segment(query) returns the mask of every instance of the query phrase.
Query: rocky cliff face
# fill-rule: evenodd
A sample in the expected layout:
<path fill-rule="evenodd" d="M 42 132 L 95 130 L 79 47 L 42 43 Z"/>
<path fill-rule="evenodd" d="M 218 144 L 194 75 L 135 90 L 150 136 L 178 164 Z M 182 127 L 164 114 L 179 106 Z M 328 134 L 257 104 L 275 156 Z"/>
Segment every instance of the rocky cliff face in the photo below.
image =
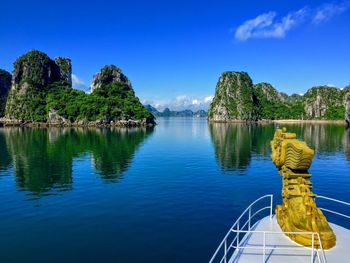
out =
<path fill-rule="evenodd" d="M 345 114 L 348 121 L 350 120 L 350 86 L 342 90 L 334 87 L 324 86 L 320 86 L 309 89 L 305 95 L 292 94 L 291 96 L 278 92 L 270 83 L 261 83 L 253 85 L 247 73 L 241 72 L 227 72 L 222 74 L 218 82 L 216 89 L 215 96 L 209 110 L 208 119 L 212 121 L 228 122 L 233 121 L 252 121 L 259 120 L 290 119 L 310 119 L 333 120 L 339 120 L 343 119 Z"/>
<path fill-rule="evenodd" d="M 317 86 L 319 87 L 314 87 L 308 90 L 306 94 L 303 97 L 304 106 L 306 118 L 311 119 L 333 119 L 332 116 L 338 111 L 343 111 L 343 95 L 341 90 L 334 87 L 322 86 Z"/>
<path fill-rule="evenodd" d="M 210 106 L 208 114 L 208 119 L 212 121 L 219 121 L 221 122 L 238 120 L 239 121 L 246 121 L 255 120 L 254 112 L 253 91 L 253 85 L 252 81 L 249 76 L 246 72 L 226 72 L 221 75 L 217 84 L 214 98 Z"/>
<path fill-rule="evenodd" d="M 54 61 L 54 68 L 56 69 L 55 76 L 59 81 L 63 81 L 65 83 L 69 86 L 72 86 L 72 69 L 71 60 L 67 58 L 60 57 L 56 57 Z"/>
<path fill-rule="evenodd" d="M 254 100 L 254 109 L 255 119 L 276 119 L 281 113 L 281 109 L 285 111 L 285 105 L 289 95 L 278 92 L 271 84 L 267 83 L 260 83 L 255 85 L 254 86 L 254 92 L 253 96 Z"/>
<path fill-rule="evenodd" d="M 63 58 L 59 57 L 54 60 L 52 60 L 44 53 L 36 50 L 32 50 L 23 55 L 16 60 L 14 64 L 13 77 L 13 88 L 18 88 L 22 83 L 26 82 L 32 86 L 37 89 L 43 89 L 52 83 L 59 81 L 64 82 L 70 86 L 72 85 L 71 80 L 71 64 L 70 59 Z"/>
<path fill-rule="evenodd" d="M 275 119 L 281 114 L 285 114 L 287 106 L 283 105 L 287 103 L 288 95 L 278 92 L 270 83 L 261 83 L 254 85 L 253 84 L 248 74 L 244 72 L 225 72 L 219 79 L 216 89 L 215 96 L 209 110 L 208 119 L 212 121 L 224 122 L 237 121 L 254 121 L 262 119 Z"/>
<path fill-rule="evenodd" d="M 12 77 L 10 73 L 4 70 L 0 69 L 0 117 L 3 117 L 5 109 L 6 100 L 8 92 L 10 89 L 11 85 L 11 81 Z"/>
<path fill-rule="evenodd" d="M 347 123 L 348 126 L 350 126 L 350 86 L 349 86 L 344 89 L 344 101 L 343 101 L 345 109 L 345 119 Z"/>
<path fill-rule="evenodd" d="M 254 92 L 255 96 L 261 99 L 262 98 L 266 99 L 269 102 L 281 102 L 287 100 L 288 96 L 287 94 L 281 93 L 276 90 L 271 84 L 264 82 L 262 83 L 261 83 L 254 85 Z"/>
<path fill-rule="evenodd" d="M 71 86 L 71 63 L 69 59 L 59 58 L 52 60 L 44 53 L 36 50 L 32 50 L 18 58 L 15 62 L 14 66 L 12 82 L 12 86 L 8 96 L 6 105 L 5 116 L 8 119 L 22 121 L 46 121 L 47 115 L 45 104 L 45 98 L 49 85 L 56 82 L 59 82 L 65 85 Z"/>
<path fill-rule="evenodd" d="M 94 75 L 90 85 L 90 93 L 91 93 L 95 90 L 104 86 L 106 86 L 114 82 L 118 82 L 124 84 L 127 88 L 132 89 L 131 83 L 127 77 L 122 73 L 121 69 L 113 65 L 110 65 L 103 67 L 100 72 Z"/>

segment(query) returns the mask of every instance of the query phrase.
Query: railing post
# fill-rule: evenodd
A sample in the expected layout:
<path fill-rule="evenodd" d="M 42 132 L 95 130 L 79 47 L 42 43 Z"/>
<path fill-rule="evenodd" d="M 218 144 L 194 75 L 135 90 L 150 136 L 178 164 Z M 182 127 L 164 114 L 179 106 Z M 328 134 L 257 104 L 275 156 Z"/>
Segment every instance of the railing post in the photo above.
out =
<path fill-rule="evenodd" d="M 270 219 L 272 219 L 272 215 L 273 201 L 273 195 L 271 195 L 270 198 Z"/>
<path fill-rule="evenodd" d="M 239 229 L 240 231 L 239 226 L 239 220 L 237 223 L 237 248 L 239 251 Z"/>
<path fill-rule="evenodd" d="M 251 207 L 249 207 L 249 215 L 248 228 L 249 232 L 251 229 Z"/>
<path fill-rule="evenodd" d="M 312 250 L 311 254 L 312 252 L 311 257 L 311 263 L 315 262 L 314 261 L 314 233 L 312 233 Z"/>
<path fill-rule="evenodd" d="M 227 254 L 226 256 L 227 250 L 227 241 L 225 238 L 224 247 L 224 263 L 227 263 Z"/>
<path fill-rule="evenodd" d="M 263 263 L 265 263 L 266 254 L 265 256 L 266 252 L 265 249 L 266 249 L 265 245 L 266 247 L 266 232 L 263 232 Z"/>
<path fill-rule="evenodd" d="M 322 244 L 319 233 L 316 233 L 317 235 L 319 246 L 319 250 L 320 250 L 322 254 L 321 253 L 322 257 L 322 261 L 320 259 L 319 262 L 322 262 L 326 263 L 327 262 L 325 256 L 325 255 Z M 317 251 L 318 255 L 319 255 L 318 249 Z"/>

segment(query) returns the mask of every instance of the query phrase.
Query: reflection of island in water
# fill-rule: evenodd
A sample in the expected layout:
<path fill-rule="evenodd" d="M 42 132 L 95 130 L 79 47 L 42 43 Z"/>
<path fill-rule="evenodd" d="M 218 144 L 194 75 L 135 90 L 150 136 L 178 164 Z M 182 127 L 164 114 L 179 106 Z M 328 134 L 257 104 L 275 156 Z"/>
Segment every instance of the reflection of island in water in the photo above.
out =
<path fill-rule="evenodd" d="M 215 151 L 215 155 L 218 162 L 222 169 L 234 171 L 244 170 L 249 166 L 252 154 L 258 157 L 269 158 L 270 152 L 270 142 L 273 137 L 276 125 L 268 124 L 223 123 L 209 123 L 209 128 Z M 303 140 L 320 155 L 331 155 L 337 152 L 344 152 L 346 158 L 350 161 L 350 129 L 346 130 L 344 126 L 331 124 L 295 124 L 291 125 L 285 125 L 290 132 L 295 132 L 299 139 Z"/>
<path fill-rule="evenodd" d="M 209 128 L 212 140 L 214 145 L 216 157 L 221 167 L 228 170 L 239 170 L 243 169 L 249 165 L 251 157 L 251 148 L 252 143 L 251 132 L 251 126 L 246 125 L 242 124 L 230 124 L 214 123 L 210 123 Z"/>
<path fill-rule="evenodd" d="M 6 145 L 6 141 L 3 131 L 2 133 L 0 128 L 0 171 L 5 171 L 8 169 L 12 162 L 11 158 L 8 152 Z"/>
<path fill-rule="evenodd" d="M 344 134 L 343 143 L 343 147 L 345 156 L 350 163 L 350 128 L 348 128 Z"/>
<path fill-rule="evenodd" d="M 57 192 L 62 191 L 70 190 L 72 186 L 72 170 L 73 158 L 91 153 L 92 162 L 95 168 L 103 179 L 107 179 L 110 182 L 115 182 L 122 173 L 127 170 L 136 150 L 152 131 L 150 128 L 121 129 L 60 129 L 56 128 L 46 129 L 5 128 L 0 130 L 0 146 L 2 146 L 0 166 L 0 169 L 5 169 L 12 163 L 17 186 L 21 189 L 27 190 L 36 195 L 44 195 L 53 190 Z"/>

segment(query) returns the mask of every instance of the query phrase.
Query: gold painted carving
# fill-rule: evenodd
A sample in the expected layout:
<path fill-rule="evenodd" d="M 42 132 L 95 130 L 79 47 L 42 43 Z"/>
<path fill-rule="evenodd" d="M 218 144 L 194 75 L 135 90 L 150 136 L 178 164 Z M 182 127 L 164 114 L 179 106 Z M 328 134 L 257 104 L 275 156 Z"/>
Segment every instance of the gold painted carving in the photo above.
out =
<path fill-rule="evenodd" d="M 276 206 L 276 215 L 278 223 L 284 232 L 315 232 L 319 233 L 323 248 L 328 250 L 336 245 L 336 237 L 327 220 L 320 209 L 316 205 L 314 199 L 316 195 L 312 191 L 312 184 L 308 179 L 312 176 L 308 172 L 314 154 L 314 150 L 310 149 L 305 142 L 297 140 L 295 133 L 287 133 L 285 128 L 281 129 L 277 129 L 271 142 L 272 153 L 271 157 L 279 172 L 282 177 L 282 204 Z M 312 235 L 308 234 L 287 234 L 291 239 L 300 244 L 306 246 L 312 246 Z M 315 247 L 319 248 L 319 242 L 317 236 L 315 236 L 314 243 Z"/>

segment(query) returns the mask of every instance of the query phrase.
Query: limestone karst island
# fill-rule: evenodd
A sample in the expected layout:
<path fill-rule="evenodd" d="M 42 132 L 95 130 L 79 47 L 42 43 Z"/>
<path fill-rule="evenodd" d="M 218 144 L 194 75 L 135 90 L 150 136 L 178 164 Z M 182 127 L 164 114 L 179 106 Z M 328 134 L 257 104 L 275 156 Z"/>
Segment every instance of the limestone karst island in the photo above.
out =
<path fill-rule="evenodd" d="M 262 263 L 349 263 L 350 253 L 350 0 L 286 1 L 197 1 L 193 0 L 161 1 L 123 1 L 117 0 L 93 1 L 42 1 L 2 0 L 0 18 L 0 218 L 0 263 Z"/>
<path fill-rule="evenodd" d="M 36 50 L 32 50 L 16 59 L 13 66 L 13 75 L 3 70 L 0 75 L 1 91 L 1 105 L 2 123 L 6 125 L 23 125 L 74 126 L 136 126 L 155 125 L 154 116 L 144 107 L 136 96 L 129 80 L 118 67 L 111 65 L 104 66 L 99 73 L 95 74 L 92 79 L 89 94 L 72 88 L 72 68 L 71 59 L 59 57 L 52 60 L 44 53 Z"/>
<path fill-rule="evenodd" d="M 340 89 L 335 87 L 323 86 L 316 86 L 309 89 L 304 95 L 294 94 L 289 95 L 283 92 L 279 92 L 270 84 L 265 82 L 254 84 L 249 76 L 246 72 L 224 72 L 220 77 L 216 87 L 214 98 L 210 106 L 208 114 L 209 120 L 221 122 L 242 121 L 277 120 L 285 119 L 304 120 L 346 120 L 349 125 L 350 121 L 350 86 L 345 87 Z"/>

